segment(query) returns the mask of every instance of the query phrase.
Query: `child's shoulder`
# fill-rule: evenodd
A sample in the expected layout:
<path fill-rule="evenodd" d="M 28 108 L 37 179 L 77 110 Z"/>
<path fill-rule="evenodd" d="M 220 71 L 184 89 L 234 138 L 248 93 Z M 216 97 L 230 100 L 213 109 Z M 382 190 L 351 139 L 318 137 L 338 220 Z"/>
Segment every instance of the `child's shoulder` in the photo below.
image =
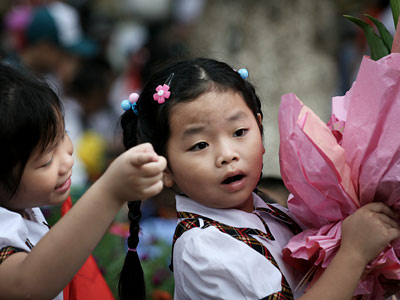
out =
<path fill-rule="evenodd" d="M 27 214 L 31 220 L 26 219 L 20 214 L 9 210 L 3 207 L 0 207 L 0 248 L 11 246 L 28 251 L 35 245 L 48 230 L 47 224 L 39 208 L 35 208 L 27 210 Z"/>

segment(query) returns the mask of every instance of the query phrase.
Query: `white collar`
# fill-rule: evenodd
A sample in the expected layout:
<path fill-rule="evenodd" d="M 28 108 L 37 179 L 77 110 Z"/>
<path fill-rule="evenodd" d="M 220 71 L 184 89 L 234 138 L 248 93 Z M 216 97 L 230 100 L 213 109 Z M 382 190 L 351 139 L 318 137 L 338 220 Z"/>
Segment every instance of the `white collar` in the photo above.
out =
<path fill-rule="evenodd" d="M 227 225 L 234 227 L 251 228 L 261 230 L 262 232 L 266 232 L 265 228 L 263 224 L 257 215 L 253 213 L 248 213 L 244 211 L 232 208 L 225 209 L 213 208 L 205 206 L 187 197 L 179 195 L 176 195 L 176 208 L 178 212 L 190 212 L 195 213 Z M 266 204 L 259 196 L 252 192 L 254 207 L 263 207 L 267 208 Z"/>
<path fill-rule="evenodd" d="M 14 212 L 0 206 L 0 249 L 7 246 L 11 246 L 22 249 L 29 253 L 30 249 L 26 242 L 29 238 L 29 244 L 36 245 L 39 241 L 49 230 L 45 219 L 39 208 L 26 209 L 26 212 L 30 215 L 31 220 L 24 219 L 19 213 Z"/>

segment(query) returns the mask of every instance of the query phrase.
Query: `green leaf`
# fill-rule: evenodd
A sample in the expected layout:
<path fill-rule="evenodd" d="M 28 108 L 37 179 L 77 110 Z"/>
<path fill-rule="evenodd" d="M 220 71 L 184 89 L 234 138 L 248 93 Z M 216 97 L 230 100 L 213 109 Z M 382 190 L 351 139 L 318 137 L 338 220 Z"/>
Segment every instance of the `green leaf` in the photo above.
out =
<path fill-rule="evenodd" d="M 368 45 L 369 45 L 371 53 L 371 59 L 376 60 L 377 60 L 389 54 L 390 54 L 390 49 L 387 48 L 387 47 L 381 38 L 374 31 L 371 25 L 360 19 L 352 16 L 346 15 L 343 16 L 345 17 L 351 21 L 359 26 L 364 31 Z"/>
<path fill-rule="evenodd" d="M 397 25 L 400 12 L 400 0 L 390 0 L 390 4 L 391 6 L 392 12 L 394 23 L 395 28 L 397 28 Z"/>
<path fill-rule="evenodd" d="M 392 48 L 393 38 L 389 31 L 387 29 L 382 22 L 381 22 L 377 19 L 369 15 L 365 14 L 365 16 L 369 18 L 375 25 L 377 28 L 379 32 L 380 36 L 388 49 L 390 50 Z"/>

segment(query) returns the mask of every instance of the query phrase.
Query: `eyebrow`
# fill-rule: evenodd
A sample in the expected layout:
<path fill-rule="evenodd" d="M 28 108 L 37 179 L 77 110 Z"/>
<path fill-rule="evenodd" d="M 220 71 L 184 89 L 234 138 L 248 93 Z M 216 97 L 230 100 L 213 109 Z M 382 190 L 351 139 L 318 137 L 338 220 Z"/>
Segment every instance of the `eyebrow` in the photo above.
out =
<path fill-rule="evenodd" d="M 186 139 L 190 137 L 203 131 L 204 131 L 205 126 L 203 125 L 194 125 L 186 129 L 185 130 L 183 134 L 183 139 Z"/>
<path fill-rule="evenodd" d="M 204 130 L 206 126 L 204 125 L 193 125 L 183 131 L 183 139 L 186 139 L 196 134 L 200 133 Z M 245 118 L 246 114 L 242 111 L 239 111 L 226 118 L 225 120 L 230 122 L 233 121 L 241 120 L 241 119 Z"/>
<path fill-rule="evenodd" d="M 225 119 L 228 121 L 235 121 L 245 118 L 246 114 L 242 111 L 239 111 L 227 118 Z"/>

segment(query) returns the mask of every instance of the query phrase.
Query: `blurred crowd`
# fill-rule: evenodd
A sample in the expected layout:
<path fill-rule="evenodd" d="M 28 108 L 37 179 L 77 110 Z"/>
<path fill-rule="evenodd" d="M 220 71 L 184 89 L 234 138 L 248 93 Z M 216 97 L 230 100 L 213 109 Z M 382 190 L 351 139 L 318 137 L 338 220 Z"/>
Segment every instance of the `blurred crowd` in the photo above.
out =
<path fill-rule="evenodd" d="M 202 14 L 203 0 L 162 0 L 140 1 L 125 0 L 109 1 L 73 0 L 69 1 L 53 0 L 12 0 L 1 3 L 2 23 L 0 53 L 2 61 L 45 78 L 62 99 L 64 105 L 66 128 L 75 146 L 75 163 L 72 182 L 75 188 L 83 188 L 98 177 L 111 160 L 123 150 L 120 140 L 118 120 L 121 113 L 120 102 L 132 92 L 140 92 L 141 86 L 154 67 L 176 57 L 186 56 L 185 38 L 192 22 Z"/>

